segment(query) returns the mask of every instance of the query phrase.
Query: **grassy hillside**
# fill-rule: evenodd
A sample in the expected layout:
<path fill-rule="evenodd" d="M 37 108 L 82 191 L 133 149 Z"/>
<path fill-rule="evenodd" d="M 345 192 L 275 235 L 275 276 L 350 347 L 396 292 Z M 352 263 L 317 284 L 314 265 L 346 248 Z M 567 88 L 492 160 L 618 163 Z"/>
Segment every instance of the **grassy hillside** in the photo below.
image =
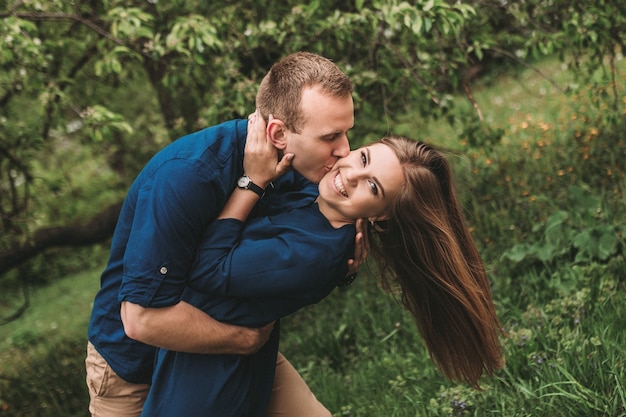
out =
<path fill-rule="evenodd" d="M 84 364 L 86 345 L 86 331 L 93 298 L 99 286 L 99 269 L 62 278 L 45 287 L 34 290 L 29 297 L 30 306 L 20 318 L 0 327 L 0 416 L 85 416 L 88 396 L 84 380 Z M 1 310 L 4 317 L 11 310 L 5 305 Z"/>

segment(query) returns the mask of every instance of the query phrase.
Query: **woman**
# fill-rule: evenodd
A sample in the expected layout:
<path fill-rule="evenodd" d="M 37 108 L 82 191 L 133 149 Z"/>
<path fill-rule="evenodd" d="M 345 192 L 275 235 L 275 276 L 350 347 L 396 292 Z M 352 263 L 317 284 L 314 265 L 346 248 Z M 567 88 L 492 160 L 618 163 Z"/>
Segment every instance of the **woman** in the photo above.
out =
<path fill-rule="evenodd" d="M 373 252 L 381 265 L 386 288 L 399 287 L 403 303 L 414 316 L 434 361 L 448 378 L 466 381 L 476 387 L 483 372 L 491 374 L 503 364 L 498 338 L 499 326 L 484 269 L 475 246 L 465 226 L 453 187 L 450 168 L 441 154 L 426 144 L 399 137 L 390 137 L 355 151 L 338 161 L 319 183 L 319 195 L 299 193 L 288 211 L 244 222 L 258 199 L 255 193 L 236 189 L 218 218 L 207 230 L 184 299 L 219 320 L 247 326 L 261 325 L 291 313 L 328 295 L 346 274 L 347 260 L 353 252 L 354 222 L 359 218 L 369 218 L 371 225 Z M 153 384 L 144 408 L 145 416 L 263 416 L 270 396 L 278 350 L 278 324 L 268 343 L 256 355 L 194 355 L 161 350 L 158 355 Z M 248 142 L 251 147 L 263 143 L 264 124 L 253 117 Z M 263 186 L 269 183 L 274 171 L 269 167 L 264 175 L 261 169 L 253 178 Z"/>

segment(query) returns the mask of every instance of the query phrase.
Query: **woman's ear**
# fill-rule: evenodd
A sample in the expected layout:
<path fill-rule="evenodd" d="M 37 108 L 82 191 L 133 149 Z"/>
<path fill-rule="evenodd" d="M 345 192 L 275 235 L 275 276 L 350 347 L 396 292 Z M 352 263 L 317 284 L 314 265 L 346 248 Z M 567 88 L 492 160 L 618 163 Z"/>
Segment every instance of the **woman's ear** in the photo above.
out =
<path fill-rule="evenodd" d="M 378 215 L 373 217 L 368 218 L 368 222 L 370 223 L 374 223 L 378 221 L 384 221 L 389 219 L 389 217 L 388 215 L 383 213 L 383 214 Z"/>
<path fill-rule="evenodd" d="M 280 150 L 284 150 L 287 145 L 287 137 L 286 133 L 288 129 L 286 128 L 285 123 L 281 120 L 273 118 L 270 114 L 269 119 L 267 126 L 267 135 L 269 139 L 273 146 Z"/>
<path fill-rule="evenodd" d="M 388 216 L 384 214 L 383 215 L 377 216 L 373 218 L 368 219 L 370 226 L 371 227 L 376 231 L 381 233 L 387 231 L 389 227 L 389 224 L 387 220 L 389 220 L 389 216 Z"/>

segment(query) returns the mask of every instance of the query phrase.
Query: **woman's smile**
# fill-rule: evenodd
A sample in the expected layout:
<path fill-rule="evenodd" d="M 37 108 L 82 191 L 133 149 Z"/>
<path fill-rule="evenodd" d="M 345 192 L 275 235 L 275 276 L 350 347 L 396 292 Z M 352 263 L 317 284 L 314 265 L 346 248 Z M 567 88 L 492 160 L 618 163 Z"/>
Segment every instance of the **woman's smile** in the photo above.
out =
<path fill-rule="evenodd" d="M 348 195 L 345 189 L 340 173 L 339 174 L 339 171 L 335 177 L 334 182 L 335 187 L 340 194 L 346 197 L 348 197 Z"/>

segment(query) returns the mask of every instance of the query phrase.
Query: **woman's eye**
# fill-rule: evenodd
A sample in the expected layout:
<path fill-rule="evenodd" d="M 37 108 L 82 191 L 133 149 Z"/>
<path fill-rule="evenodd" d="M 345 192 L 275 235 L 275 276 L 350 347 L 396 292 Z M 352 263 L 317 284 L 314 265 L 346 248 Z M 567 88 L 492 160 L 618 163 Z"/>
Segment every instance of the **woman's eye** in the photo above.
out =
<path fill-rule="evenodd" d="M 364 167 L 366 165 L 367 161 L 367 159 L 365 153 L 362 152 L 361 155 L 361 159 Z"/>
<path fill-rule="evenodd" d="M 369 181 L 369 185 L 374 195 L 378 195 L 378 188 L 375 182 L 371 181 Z"/>

